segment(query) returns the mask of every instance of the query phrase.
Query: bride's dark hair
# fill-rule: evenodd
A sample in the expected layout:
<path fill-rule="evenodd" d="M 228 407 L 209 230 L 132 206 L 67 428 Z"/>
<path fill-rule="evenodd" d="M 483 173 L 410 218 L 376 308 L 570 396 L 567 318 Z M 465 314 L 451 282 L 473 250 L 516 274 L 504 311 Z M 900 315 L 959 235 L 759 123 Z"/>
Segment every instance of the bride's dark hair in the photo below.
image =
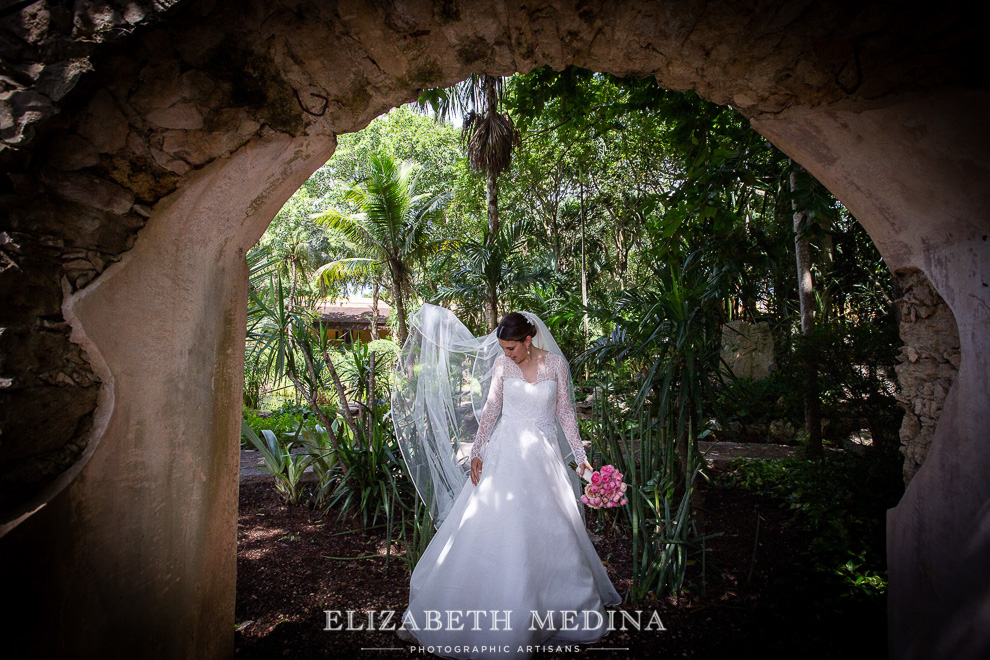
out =
<path fill-rule="evenodd" d="M 506 341 L 524 341 L 526 337 L 533 337 L 537 334 L 537 330 L 535 326 L 529 322 L 523 314 L 516 312 L 512 312 L 503 316 L 496 329 L 495 333 L 497 338 Z"/>

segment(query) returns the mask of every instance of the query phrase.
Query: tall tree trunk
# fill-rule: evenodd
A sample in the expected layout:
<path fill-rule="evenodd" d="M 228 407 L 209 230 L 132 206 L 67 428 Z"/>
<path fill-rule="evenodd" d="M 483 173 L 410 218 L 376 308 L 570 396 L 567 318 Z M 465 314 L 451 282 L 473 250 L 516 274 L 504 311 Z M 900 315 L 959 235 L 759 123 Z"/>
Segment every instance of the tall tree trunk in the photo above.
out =
<path fill-rule="evenodd" d="M 495 330 L 499 322 L 498 309 L 498 297 L 497 290 L 494 286 L 489 289 L 489 323 L 493 332 Z"/>
<path fill-rule="evenodd" d="M 492 172 L 488 172 L 486 177 L 487 181 L 486 192 L 489 233 L 490 240 L 494 241 L 498 234 L 499 228 L 498 205 L 498 178 L 496 174 Z"/>
<path fill-rule="evenodd" d="M 802 336 L 809 341 L 814 331 L 814 309 L 813 286 L 810 265 L 810 245 L 801 227 L 807 213 L 798 207 L 796 199 L 792 198 L 793 222 Z M 805 430 L 808 436 L 807 450 L 810 457 L 819 458 L 823 455 L 821 424 L 821 408 L 818 390 L 818 367 L 817 362 L 806 349 L 803 367 L 804 375 Z M 798 165 L 794 165 L 789 178 L 792 195 L 797 189 Z"/>
<path fill-rule="evenodd" d="M 399 339 L 400 346 L 404 344 L 408 336 L 408 331 L 406 321 L 406 308 L 401 283 L 393 279 L 392 287 L 393 291 L 393 296 L 395 301 L 399 327 Z"/>
<path fill-rule="evenodd" d="M 589 319 L 587 311 L 588 302 L 586 262 L 585 239 L 586 221 L 584 191 L 584 172 L 582 168 L 581 172 L 579 204 L 580 202 L 581 230 L 581 282 L 582 304 L 584 308 L 583 320 L 584 332 L 584 348 L 587 350 L 590 338 L 589 325 Z M 589 379 L 589 368 L 586 360 L 585 367 L 585 378 Z"/>
<path fill-rule="evenodd" d="M 486 167 L 487 181 L 487 195 L 489 230 L 489 237 L 494 241 L 497 237 L 499 228 L 498 207 L 497 203 L 498 197 L 498 173 Z M 492 76 L 485 76 L 482 82 L 486 107 L 486 115 L 493 118 L 498 112 L 498 96 L 496 86 L 497 77 Z"/>
<path fill-rule="evenodd" d="M 488 239 L 493 243 L 497 240 L 499 229 L 498 204 L 498 173 L 486 167 L 486 189 L 488 224 L 489 228 Z M 494 117 L 498 111 L 498 98 L 496 86 L 496 78 L 492 76 L 485 76 L 482 81 L 487 116 Z M 493 329 L 498 322 L 498 304 L 496 291 L 490 291 L 489 302 L 490 307 L 489 312 L 490 319 Z"/>
<path fill-rule="evenodd" d="M 371 311 L 370 336 L 373 341 L 378 339 L 378 326 L 379 312 L 378 308 L 380 288 L 378 281 L 375 281 L 373 285 L 372 306 Z"/>
<path fill-rule="evenodd" d="M 497 203 L 498 191 L 497 175 L 488 171 L 487 178 L 487 187 L 488 209 L 489 229 L 487 240 L 492 246 L 497 241 L 498 237 L 499 224 Z M 493 330 L 498 321 L 498 297 L 496 289 L 491 289 L 489 297 L 489 316 Z"/>

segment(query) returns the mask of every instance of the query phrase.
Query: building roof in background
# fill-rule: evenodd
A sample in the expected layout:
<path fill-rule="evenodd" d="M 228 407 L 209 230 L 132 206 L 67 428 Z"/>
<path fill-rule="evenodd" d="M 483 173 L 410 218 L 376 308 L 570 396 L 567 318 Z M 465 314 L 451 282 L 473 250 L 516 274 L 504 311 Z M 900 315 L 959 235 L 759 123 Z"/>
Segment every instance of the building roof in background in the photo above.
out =
<path fill-rule="evenodd" d="M 370 322 L 372 311 L 372 303 L 371 298 L 353 297 L 347 300 L 338 302 L 326 301 L 320 301 L 316 303 L 315 310 L 320 313 L 320 320 L 323 324 L 344 329 L 366 329 Z M 392 308 L 379 299 L 378 308 L 378 327 L 387 326 L 387 319 Z"/>

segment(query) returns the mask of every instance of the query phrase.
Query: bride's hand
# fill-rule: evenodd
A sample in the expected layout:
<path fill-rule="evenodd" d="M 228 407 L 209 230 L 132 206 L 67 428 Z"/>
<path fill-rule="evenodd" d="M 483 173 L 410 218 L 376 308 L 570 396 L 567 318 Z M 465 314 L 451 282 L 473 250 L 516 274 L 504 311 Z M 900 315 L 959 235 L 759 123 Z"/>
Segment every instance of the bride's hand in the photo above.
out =
<path fill-rule="evenodd" d="M 481 474 L 482 470 L 482 461 L 478 458 L 473 458 L 471 461 L 471 480 L 474 485 L 477 485 L 480 479 Z"/>
<path fill-rule="evenodd" d="M 585 478 L 585 474 L 586 470 L 589 473 L 588 478 L 590 478 L 590 473 L 594 472 L 594 468 L 586 461 L 577 467 L 577 472 L 580 477 Z"/>

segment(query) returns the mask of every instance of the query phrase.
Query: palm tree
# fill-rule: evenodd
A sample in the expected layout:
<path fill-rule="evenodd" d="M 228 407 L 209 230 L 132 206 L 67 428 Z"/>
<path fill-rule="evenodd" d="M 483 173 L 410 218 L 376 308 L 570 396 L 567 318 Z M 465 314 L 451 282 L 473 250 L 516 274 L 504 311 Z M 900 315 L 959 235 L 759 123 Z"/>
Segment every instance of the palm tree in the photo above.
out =
<path fill-rule="evenodd" d="M 456 115 L 463 116 L 462 144 L 466 147 L 469 165 L 486 176 L 486 189 L 488 224 L 488 237 L 494 241 L 499 235 L 498 194 L 498 176 L 510 166 L 513 147 L 520 144 L 520 134 L 509 115 L 498 111 L 502 100 L 503 77 L 473 74 L 468 79 L 451 88 L 426 90 L 419 97 L 420 108 L 430 106 L 439 118 L 450 119 Z M 489 299 L 489 315 L 497 320 L 497 299 Z"/>
<path fill-rule="evenodd" d="M 481 241 L 465 241 L 458 243 L 456 247 L 462 262 L 452 273 L 449 286 L 440 287 L 440 299 L 445 301 L 455 299 L 468 303 L 469 307 L 478 308 L 487 307 L 489 329 L 495 329 L 499 319 L 499 298 L 512 287 L 542 279 L 550 274 L 546 271 L 528 271 L 517 255 L 527 242 L 530 231 L 529 224 L 517 222 L 502 228 L 498 235 L 493 238 L 487 230 L 483 230 Z"/>
<path fill-rule="evenodd" d="M 327 262 L 328 256 L 320 250 L 313 238 L 306 230 L 301 227 L 291 233 L 287 238 L 282 255 L 282 270 L 288 275 L 290 286 L 288 299 L 294 303 L 298 293 L 299 279 L 307 280 L 311 271 L 317 266 Z"/>
<path fill-rule="evenodd" d="M 319 285 L 321 292 L 351 285 L 356 285 L 361 287 L 372 286 L 372 306 L 369 322 L 369 332 L 372 340 L 378 339 L 378 332 L 379 302 L 384 274 L 383 263 L 373 258 L 354 256 L 339 259 L 326 263 L 314 272 L 314 283 Z M 350 254 L 358 254 L 362 252 L 362 246 L 356 246 L 344 240 L 345 247 Z"/>
<path fill-rule="evenodd" d="M 378 152 L 371 157 L 366 180 L 352 185 L 343 198 L 359 210 L 351 214 L 335 208 L 313 216 L 316 222 L 339 231 L 362 252 L 362 256 L 339 260 L 324 267 L 319 275 L 329 278 L 342 274 L 379 273 L 386 276 L 398 317 L 400 341 L 404 343 L 407 336 L 407 302 L 412 290 L 414 263 L 440 250 L 446 242 L 430 240 L 429 223 L 439 215 L 449 194 L 431 196 L 416 193 L 416 175 L 420 166 L 406 161 L 398 165 L 389 154 Z"/>

